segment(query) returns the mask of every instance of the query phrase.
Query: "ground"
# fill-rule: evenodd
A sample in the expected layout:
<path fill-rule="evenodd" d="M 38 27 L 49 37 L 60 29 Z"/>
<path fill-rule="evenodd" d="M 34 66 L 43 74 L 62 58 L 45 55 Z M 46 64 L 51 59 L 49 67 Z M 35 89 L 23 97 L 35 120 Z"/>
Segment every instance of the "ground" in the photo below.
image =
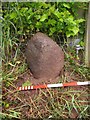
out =
<path fill-rule="evenodd" d="M 66 83 L 64 82 L 79 81 L 87 81 L 87 78 L 83 77 L 75 72 L 74 73 L 73 66 L 72 67 L 72 68 L 67 67 L 67 69 L 65 69 L 63 75 L 52 81 L 43 81 L 43 80 L 39 82 L 39 80 L 35 79 L 28 68 L 27 67 L 26 71 L 19 75 L 14 81 L 9 83 L 10 85 L 6 87 L 5 83 L 3 81 L 3 113 L 7 113 L 7 117 L 15 118 L 24 120 L 22 119 L 39 118 L 65 118 L 63 119 L 70 118 L 85 118 L 89 119 L 90 113 L 89 115 L 90 104 L 90 100 L 89 102 L 90 96 L 90 91 L 89 86 L 78 86 L 70 87 L 56 88 L 46 89 L 32 90 L 20 91 L 16 91 L 16 88 L 19 86 L 33 84 L 33 85 L 38 84 L 42 83 L 40 82 L 50 83 L 54 83 L 61 82 Z M 25 82 L 28 81 L 30 82 Z"/>

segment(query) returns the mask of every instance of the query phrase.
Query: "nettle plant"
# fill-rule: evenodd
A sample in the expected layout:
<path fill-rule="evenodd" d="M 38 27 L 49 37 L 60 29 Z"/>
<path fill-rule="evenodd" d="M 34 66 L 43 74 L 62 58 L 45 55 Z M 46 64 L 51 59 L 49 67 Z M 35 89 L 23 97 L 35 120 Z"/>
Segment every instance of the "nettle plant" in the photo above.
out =
<path fill-rule="evenodd" d="M 75 10 L 74 6 L 75 8 L 75 4 L 79 4 L 77 3 L 66 3 L 62 2 L 56 3 L 54 1 L 54 3 L 34 2 L 32 3 L 6 3 L 7 5 L 8 10 L 4 10 L 4 16 L 3 14 L 4 19 L 8 21 L 8 20 L 11 21 L 17 30 L 17 34 L 23 35 L 24 33 L 25 35 L 27 34 L 29 35 L 37 32 L 38 31 L 44 32 L 45 33 L 52 37 L 56 36 L 60 33 L 62 33 L 62 35 L 66 34 L 66 37 L 69 37 L 77 35 L 77 34 L 80 30 L 80 24 L 84 22 L 86 20 L 81 18 L 79 19 L 77 19 L 75 13 L 77 9 L 77 6 Z M 11 33 L 15 31 L 14 27 L 12 27 L 12 24 L 8 24 L 11 30 Z"/>

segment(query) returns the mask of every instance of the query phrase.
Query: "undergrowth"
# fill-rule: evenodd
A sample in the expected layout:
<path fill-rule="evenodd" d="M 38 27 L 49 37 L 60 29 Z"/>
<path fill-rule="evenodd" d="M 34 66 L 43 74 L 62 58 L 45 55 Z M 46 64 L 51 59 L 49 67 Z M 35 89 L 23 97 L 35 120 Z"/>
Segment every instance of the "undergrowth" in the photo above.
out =
<path fill-rule="evenodd" d="M 19 40 L 15 38 L 5 37 L 2 46 L 3 53 L 2 56 L 2 69 L 3 73 L 2 74 L 3 83 L 2 90 L 2 113 L 0 113 L 0 117 L 1 115 L 3 119 L 14 119 L 12 118 L 20 119 L 39 118 L 86 118 L 88 119 L 90 116 L 88 111 L 90 108 L 89 103 L 90 103 L 89 99 L 90 95 L 88 87 L 72 88 L 74 87 L 66 88 L 49 89 L 43 90 L 39 90 L 39 93 L 36 93 L 35 97 L 33 98 L 32 99 L 30 91 L 26 91 L 25 93 L 21 92 L 15 91 L 17 86 L 15 86 L 14 82 L 18 81 L 18 77 L 24 73 L 27 72 L 28 68 L 25 57 L 21 50 L 18 42 Z M 64 77 L 63 75 L 61 79 L 60 77 L 60 82 L 65 82 L 72 81 L 72 77 L 75 81 L 88 81 L 90 77 L 90 69 L 86 68 L 83 63 L 82 66 L 79 62 L 81 61 L 77 59 L 75 54 L 75 50 L 70 50 L 72 51 L 66 52 L 69 50 L 65 51 L 64 50 L 65 56 L 65 68 Z M 69 76 L 68 74 L 69 72 Z"/>
<path fill-rule="evenodd" d="M 80 86 L 80 87 L 66 87 L 67 88 L 45 89 L 45 90 L 38 90 L 38 91 L 18 91 L 16 90 L 17 85 L 15 83 L 19 81 L 19 77 L 22 76 L 22 74 L 27 74 L 28 67 L 26 62 L 26 59 L 21 49 L 22 41 L 20 41 L 19 37 L 17 37 L 17 29 L 18 27 L 22 30 L 22 26 L 21 25 L 22 23 L 19 24 L 19 19 L 22 21 L 19 15 L 19 18 L 16 20 L 15 22 L 18 21 L 17 28 L 15 26 L 12 21 L 9 21 L 8 19 L 2 21 L 5 23 L 3 24 L 4 29 L 3 29 L 3 40 L 2 40 L 2 113 L 0 112 L 0 118 L 1 118 L 5 120 L 9 119 L 16 119 L 26 120 L 31 118 L 43 118 L 43 119 L 47 119 L 47 118 L 63 118 L 63 119 L 66 119 L 66 118 L 86 118 L 86 119 L 89 119 L 90 116 L 89 109 L 90 109 L 90 101 L 89 101 L 89 98 L 90 98 L 90 91 L 88 86 Z M 64 68 L 64 75 L 60 79 L 59 82 L 62 82 L 65 83 L 65 82 L 70 82 L 70 81 L 88 81 L 90 79 L 90 68 L 85 67 L 84 60 L 82 64 L 80 62 L 82 60 L 80 57 L 78 60 L 76 55 L 76 52 L 74 48 L 71 48 L 66 50 L 63 48 L 63 50 L 65 54 L 65 67 Z M 13 11 L 16 10 L 15 12 L 15 15 L 18 15 L 18 14 L 16 14 L 18 12 L 17 9 L 20 9 L 18 8 L 17 4 L 14 5 L 13 3 L 10 10 L 12 14 L 11 15 L 11 20 L 14 18 L 14 19 L 16 19 L 16 16 L 14 16 Z M 9 14 L 9 10 L 6 11 L 7 15 L 6 15 L 6 18 L 8 18 Z M 70 22 L 70 25 L 72 25 L 72 23 L 71 22 L 73 22 L 73 20 L 71 16 L 72 21 L 70 20 L 67 21 Z M 13 29 L 14 32 L 15 32 L 13 36 L 13 33 L 11 34 L 11 28 Z M 63 5 L 65 6 L 65 11 L 67 7 L 69 7 L 69 5 L 68 6 L 66 4 Z M 44 19 L 39 22 L 43 24 L 44 23 Z M 76 33 L 77 31 L 73 28 L 73 31 Z M 25 9 L 27 11 L 27 14 L 24 14 L 26 16 L 28 13 L 27 9 Z M 58 17 L 58 14 L 56 14 L 56 19 Z M 26 12 L 22 10 L 21 13 Z M 15 5 L 16 5 L 17 9 L 15 9 Z M 43 6 L 46 7 L 45 9 L 47 9 L 46 5 Z M 14 9 L 12 9 L 12 6 L 14 6 Z M 68 26 L 68 30 L 70 28 L 70 26 Z M 69 33 L 67 33 L 71 35 L 72 32 Z M 55 13 L 50 9 L 51 12 Z M 27 81 L 31 79 L 30 77 Z M 58 30 L 56 27 L 55 30 Z M 45 20 L 47 20 L 47 18 L 45 18 Z M 53 35 L 53 31 L 51 31 Z M 53 8 L 54 8 L 54 5 L 53 5 Z M 33 26 L 31 27 L 33 29 Z M 26 83 L 23 84 L 26 85 Z M 39 7 L 41 8 L 42 6 Z M 65 18 L 67 18 L 66 16 Z M 24 21 L 26 23 L 26 21 Z M 52 23 L 50 22 L 50 24 Z M 70 30 L 72 30 L 71 28 Z M 28 82 L 27 84 L 29 84 Z M 70 9 L 70 8 L 67 8 Z M 33 14 L 33 11 L 32 14 Z M 22 17 L 24 18 L 23 16 Z M 66 20 L 66 19 L 63 19 Z M 19 26 L 18 25 L 19 24 Z M 29 25 L 28 26 L 29 27 Z M 58 27 L 58 25 L 57 26 Z"/>
<path fill-rule="evenodd" d="M 16 91 L 16 87 L 15 82 L 18 81 L 19 76 L 27 72 L 28 68 L 24 54 L 20 48 L 21 43 L 20 43 L 18 38 L 13 37 L 11 38 L 8 33 L 6 36 L 5 34 L 3 39 L 4 39 L 2 43 L 2 78 L 3 82 L 2 89 L 2 113 L 0 113 L 0 116 L 4 119 L 14 119 L 12 118 L 20 119 L 39 118 L 46 118 L 44 119 L 51 118 L 87 118 L 87 120 L 90 116 L 88 110 L 89 112 L 90 107 L 89 103 L 90 103 L 89 99 L 90 95 L 90 91 L 89 91 L 88 87 L 79 87 L 73 88 L 75 87 L 62 88 L 39 90 L 39 92 L 33 93 L 31 91 L 27 91 L 21 92 Z M 80 64 L 80 59 L 77 59 L 76 54 L 74 49 L 69 49 L 69 51 L 67 47 L 67 51 L 63 49 L 65 54 L 65 65 L 64 70 L 65 68 L 64 74 L 60 80 L 59 82 L 63 82 L 63 83 L 75 80 L 76 81 L 88 81 L 90 78 L 90 69 L 86 68 L 84 64 Z M 33 99 L 32 94 L 35 94 L 34 98 Z"/>
<path fill-rule="evenodd" d="M 62 119 L 69 118 L 86 118 L 88 119 L 90 117 L 89 112 L 88 112 L 90 108 L 89 103 L 90 103 L 89 99 L 90 95 L 88 87 L 79 87 L 74 88 L 74 87 L 63 88 L 49 89 L 43 90 L 39 90 L 39 94 L 37 91 L 33 99 L 31 93 L 34 94 L 30 91 L 22 92 L 15 91 L 17 86 L 14 85 L 15 81 L 18 81 L 18 77 L 24 73 L 28 70 L 28 67 L 26 63 L 24 55 L 23 56 L 21 51 L 20 53 L 20 49 L 17 46 L 16 52 L 17 50 L 17 54 L 15 57 L 16 51 L 12 59 L 10 57 L 12 56 L 8 56 L 7 61 L 3 61 L 2 67 L 3 73 L 2 72 L 3 85 L 2 104 L 3 112 L 1 113 L 0 114 L 1 115 L 3 119 L 10 119 L 14 118 L 19 119 L 40 118 L 64 118 Z M 60 77 L 60 82 L 65 82 L 72 81 L 72 77 L 75 81 L 85 81 L 89 80 L 90 76 L 90 69 L 89 69 L 83 66 L 85 65 L 80 65 L 78 61 L 76 60 L 75 62 L 75 56 L 74 56 L 69 52 L 64 51 L 65 53 L 65 68 L 64 77 L 63 75 L 61 79 Z M 69 76 L 68 74 L 69 72 Z"/>

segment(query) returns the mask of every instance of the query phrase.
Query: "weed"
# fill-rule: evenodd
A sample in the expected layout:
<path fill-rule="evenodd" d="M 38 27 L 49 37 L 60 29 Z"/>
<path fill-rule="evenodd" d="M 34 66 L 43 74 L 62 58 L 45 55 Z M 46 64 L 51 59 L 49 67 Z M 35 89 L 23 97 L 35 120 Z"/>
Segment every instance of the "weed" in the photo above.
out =
<path fill-rule="evenodd" d="M 74 19 L 74 18 L 67 9 L 72 8 L 69 6 L 73 6 L 73 4 L 67 4 L 65 3 L 59 4 L 63 6 L 65 10 L 65 12 L 62 8 L 63 12 L 58 11 L 58 8 L 55 12 L 56 7 L 59 6 L 58 2 L 54 4 L 48 3 L 36 4 L 34 3 L 29 5 L 25 3 L 21 4 L 16 3 L 8 4 L 10 3 L 6 4 L 6 5 L 8 9 L 7 12 L 5 9 L 4 13 L 3 26 L 2 25 L 3 31 L 2 29 L 3 34 L 2 47 L 2 77 L 3 81 L 2 90 L 2 99 L 3 111 L 0 115 L 3 119 L 15 119 L 15 118 L 19 119 L 40 118 L 73 118 L 89 118 L 90 116 L 88 112 L 88 109 L 90 109 L 90 106 L 87 104 L 90 102 L 88 98 L 90 97 L 89 89 L 86 87 L 75 87 L 77 88 L 72 87 L 64 88 L 50 89 L 31 91 L 20 91 L 20 92 L 16 90 L 17 84 L 16 86 L 15 82 L 19 82 L 19 76 L 26 72 L 28 68 L 26 62 L 25 63 L 25 58 L 21 50 L 20 49 L 20 39 L 16 36 L 21 35 L 22 35 L 26 32 L 34 33 L 36 30 L 40 30 L 46 32 L 53 37 L 53 34 L 57 33 L 58 36 L 59 32 L 66 31 L 67 36 L 77 35 L 76 34 L 79 30 L 79 26 L 76 26 L 80 23 L 84 21 L 83 19 L 78 19 L 81 21 L 75 20 Z M 84 64 L 80 64 L 78 59 L 77 58 L 75 49 L 73 48 L 66 51 L 63 48 L 65 55 L 65 73 L 67 72 L 69 73 L 68 77 L 66 74 L 62 78 L 61 77 L 59 82 L 64 82 L 72 80 L 80 81 L 84 81 L 89 79 L 90 77 L 90 69 L 86 68 Z M 22 84 L 22 86 L 31 85 L 29 81 L 30 77 L 27 81 Z M 50 26 L 51 24 L 51 29 L 46 29 Z M 55 17 L 55 21 L 53 18 L 53 14 Z M 23 5 L 27 6 L 24 9 Z M 61 15 L 63 15 L 63 19 L 62 20 Z M 68 24 L 65 26 L 63 23 Z M 50 19 L 48 21 L 48 15 Z M 37 9 L 39 6 L 40 10 Z M 58 23 L 62 23 L 62 24 L 59 25 Z M 45 10 L 41 9 L 43 7 Z M 55 22 L 58 20 L 60 22 Z M 73 24 L 75 27 L 71 26 Z M 42 14 L 44 11 L 44 15 Z M 51 17 L 49 15 L 51 13 Z M 49 12 L 46 11 L 49 10 Z M 35 4 L 35 9 L 34 7 Z M 62 31 L 59 30 L 61 29 Z"/>

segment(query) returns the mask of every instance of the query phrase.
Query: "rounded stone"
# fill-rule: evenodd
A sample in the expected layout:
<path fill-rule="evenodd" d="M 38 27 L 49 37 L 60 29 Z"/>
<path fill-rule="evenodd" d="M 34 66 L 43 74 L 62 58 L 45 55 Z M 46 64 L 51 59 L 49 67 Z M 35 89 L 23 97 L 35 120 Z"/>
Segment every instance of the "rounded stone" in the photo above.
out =
<path fill-rule="evenodd" d="M 47 35 L 40 32 L 37 33 L 27 42 L 26 55 L 27 62 L 32 73 L 35 78 L 49 79 L 56 78 L 58 75 L 59 77 L 60 72 L 63 68 L 64 64 L 64 54 L 61 48 L 60 49 L 60 45 L 59 47 L 56 42 L 55 42 L 49 37 Z"/>

